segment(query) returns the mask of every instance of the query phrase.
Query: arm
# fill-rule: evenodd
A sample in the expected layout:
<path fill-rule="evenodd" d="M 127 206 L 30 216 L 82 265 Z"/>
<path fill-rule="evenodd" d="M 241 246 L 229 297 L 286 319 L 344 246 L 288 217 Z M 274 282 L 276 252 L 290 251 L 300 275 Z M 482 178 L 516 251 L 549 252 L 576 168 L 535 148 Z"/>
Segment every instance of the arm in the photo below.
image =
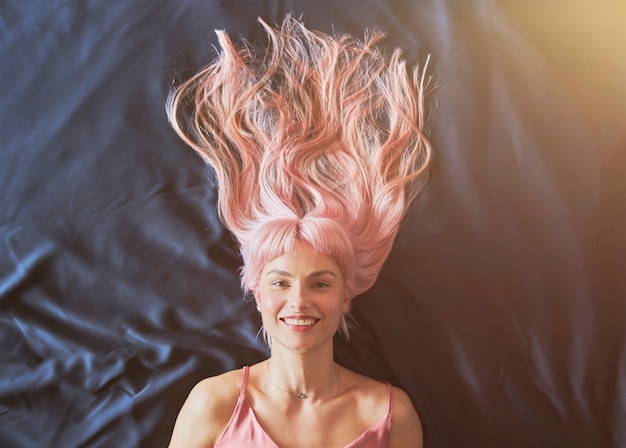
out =
<path fill-rule="evenodd" d="M 391 441 L 390 446 L 393 448 L 423 448 L 423 436 L 421 423 L 418 415 L 409 397 L 403 390 L 394 387 L 394 406 L 392 418 Z"/>
<path fill-rule="evenodd" d="M 213 446 L 226 426 L 235 406 L 238 393 L 237 385 L 233 388 L 233 371 L 223 375 L 205 379 L 199 383 L 193 388 L 178 415 L 170 442 L 169 448 L 192 448 L 196 447 L 209 448 Z"/>

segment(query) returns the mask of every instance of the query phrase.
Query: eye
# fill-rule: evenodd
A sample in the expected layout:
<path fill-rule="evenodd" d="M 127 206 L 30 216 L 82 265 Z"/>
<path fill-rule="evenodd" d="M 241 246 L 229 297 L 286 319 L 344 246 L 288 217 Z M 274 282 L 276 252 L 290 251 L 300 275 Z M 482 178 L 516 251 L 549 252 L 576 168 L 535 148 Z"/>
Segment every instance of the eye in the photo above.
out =
<path fill-rule="evenodd" d="M 321 288 L 326 288 L 330 286 L 331 286 L 328 282 L 322 281 L 318 281 L 313 284 L 313 287 L 318 289 Z"/>
<path fill-rule="evenodd" d="M 288 283 L 284 280 L 275 280 L 271 282 L 271 284 L 272 286 L 280 288 L 287 287 L 288 285 Z"/>

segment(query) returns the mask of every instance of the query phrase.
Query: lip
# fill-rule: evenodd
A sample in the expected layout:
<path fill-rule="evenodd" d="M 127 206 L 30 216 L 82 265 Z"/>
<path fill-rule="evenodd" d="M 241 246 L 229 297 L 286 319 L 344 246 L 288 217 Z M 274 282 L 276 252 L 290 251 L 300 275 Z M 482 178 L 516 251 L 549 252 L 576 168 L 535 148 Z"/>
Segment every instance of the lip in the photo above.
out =
<path fill-rule="evenodd" d="M 290 315 L 280 317 L 279 319 L 285 326 L 291 330 L 296 331 L 307 331 L 311 329 L 316 326 L 320 319 L 312 316 L 306 315 Z M 311 323 L 302 325 L 304 324 L 293 323 L 293 321 L 312 321 Z M 287 322 L 292 320 L 292 323 Z"/>

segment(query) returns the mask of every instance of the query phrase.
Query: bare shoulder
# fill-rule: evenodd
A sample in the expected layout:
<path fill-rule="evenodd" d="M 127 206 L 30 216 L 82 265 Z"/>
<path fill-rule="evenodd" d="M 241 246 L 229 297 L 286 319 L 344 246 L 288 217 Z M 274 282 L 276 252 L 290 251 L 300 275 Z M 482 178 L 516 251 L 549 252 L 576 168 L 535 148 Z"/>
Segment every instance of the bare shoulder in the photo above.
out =
<path fill-rule="evenodd" d="M 348 369 L 344 368 L 342 376 L 348 388 L 349 394 L 352 398 L 352 402 L 351 406 L 355 406 L 354 412 L 362 416 L 364 422 L 372 423 L 383 417 L 388 412 L 388 388 L 387 384 L 355 372 Z"/>
<path fill-rule="evenodd" d="M 392 416 L 391 447 L 412 447 L 421 448 L 423 445 L 423 436 L 421 422 L 412 402 L 408 395 L 401 388 L 393 387 L 394 404 Z"/>
<path fill-rule="evenodd" d="M 169 446 L 170 448 L 181 447 L 212 447 L 226 426 L 235 407 L 243 378 L 242 370 L 235 370 L 213 377 L 207 378 L 196 384 L 189 394 L 178 415 Z"/>
<path fill-rule="evenodd" d="M 393 386 L 393 402 L 391 436 L 391 448 L 423 448 L 423 443 L 422 427 L 419 417 L 409 396 L 401 389 Z M 388 411 L 389 401 L 389 388 L 387 384 L 349 370 L 345 369 L 350 386 L 349 388 L 355 392 L 358 397 L 355 410 L 352 415 L 364 415 L 370 423 L 375 421 Z"/>

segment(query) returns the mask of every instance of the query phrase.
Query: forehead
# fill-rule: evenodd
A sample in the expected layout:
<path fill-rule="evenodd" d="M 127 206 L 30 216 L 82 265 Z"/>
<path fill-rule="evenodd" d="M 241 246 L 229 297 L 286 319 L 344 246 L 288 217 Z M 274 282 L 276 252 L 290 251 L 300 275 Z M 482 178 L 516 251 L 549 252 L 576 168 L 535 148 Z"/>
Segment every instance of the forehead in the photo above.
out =
<path fill-rule="evenodd" d="M 308 244 L 298 243 L 290 253 L 281 255 L 269 261 L 264 267 L 262 275 L 266 275 L 272 271 L 280 271 L 294 275 L 301 274 L 308 275 L 314 272 L 325 271 L 329 271 L 338 276 L 340 275 L 340 268 L 334 258 L 317 252 Z"/>

